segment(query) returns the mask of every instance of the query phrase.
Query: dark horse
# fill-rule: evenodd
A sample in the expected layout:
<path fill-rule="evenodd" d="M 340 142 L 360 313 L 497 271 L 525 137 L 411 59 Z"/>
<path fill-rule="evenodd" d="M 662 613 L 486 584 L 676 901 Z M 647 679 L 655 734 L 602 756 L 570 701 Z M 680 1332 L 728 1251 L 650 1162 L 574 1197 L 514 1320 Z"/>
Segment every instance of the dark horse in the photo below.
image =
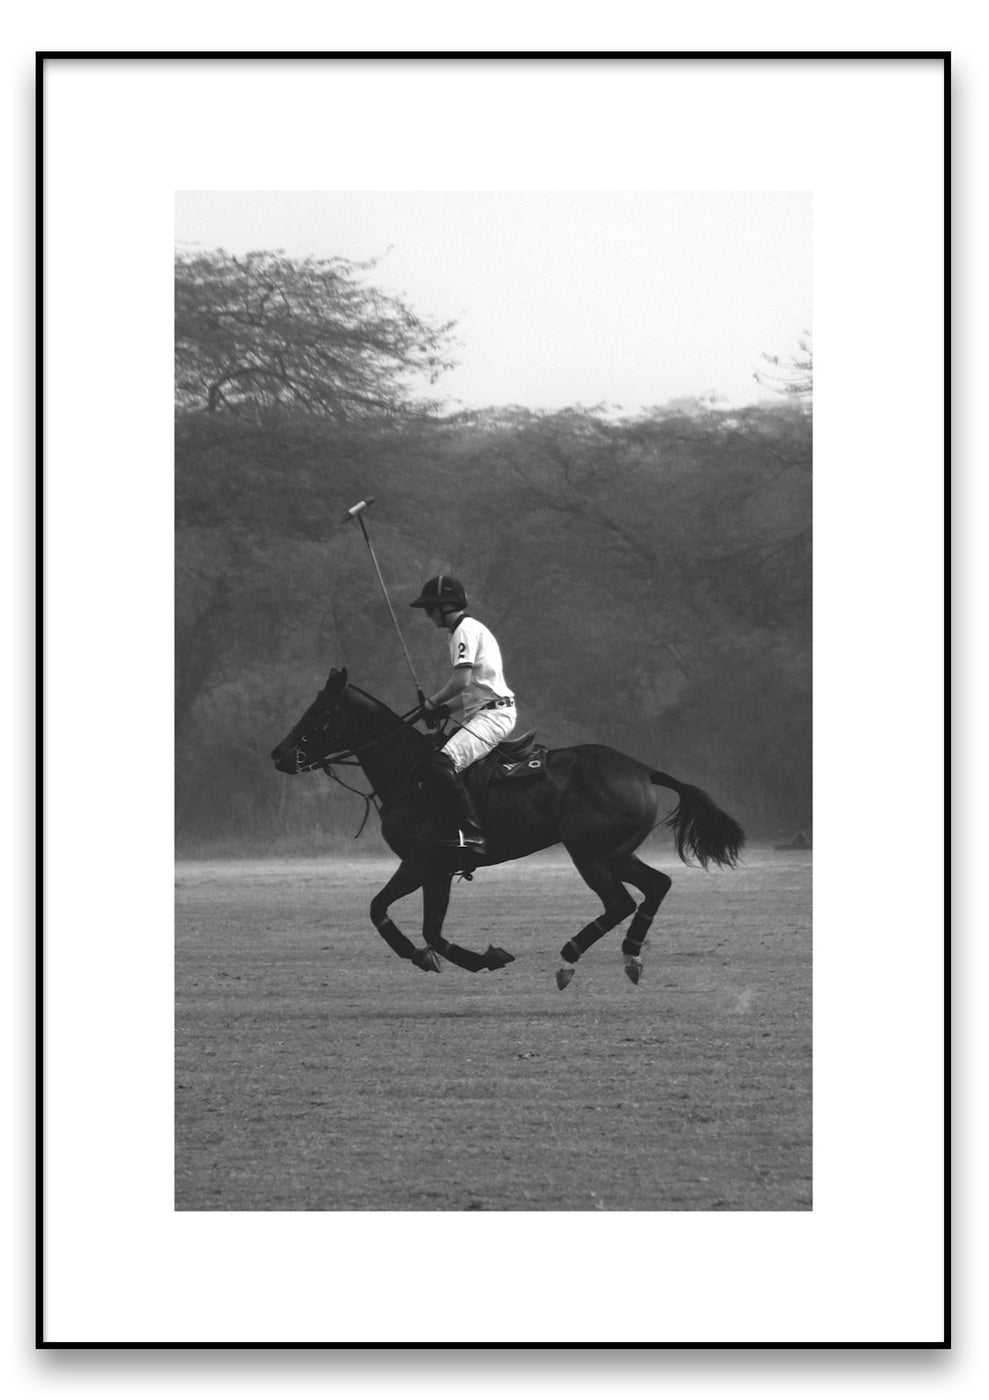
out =
<path fill-rule="evenodd" d="M 600 744 L 548 751 L 544 776 L 494 781 L 475 794 L 488 842 L 488 853 L 478 861 L 471 857 L 471 868 L 512 861 L 562 842 L 583 879 L 601 900 L 604 911 L 564 945 L 557 985 L 565 988 L 582 953 L 609 931 L 633 915 L 622 946 L 627 974 L 637 984 L 642 971 L 641 948 L 652 920 L 672 881 L 633 854 L 658 822 L 657 786 L 669 788 L 679 797 L 675 810 L 663 820 L 672 828 L 677 852 L 684 863 L 693 855 L 702 865 L 735 866 L 744 840 L 742 828 L 698 789 Z M 371 696 L 348 683 L 347 672 L 332 670 L 323 690 L 271 756 L 280 772 L 296 774 L 356 759 L 379 801 L 382 835 L 402 861 L 397 871 L 371 902 L 370 918 L 393 952 L 426 970 L 440 971 L 438 955 L 468 971 L 494 970 L 513 960 L 512 954 L 490 946 L 483 955 L 449 942 L 441 936 L 454 872 L 461 869 L 462 855 L 436 845 L 447 834 L 434 797 L 427 791 L 417 771 L 435 741 Z M 423 892 L 423 947 L 417 948 L 388 917 L 391 904 L 421 888 Z M 642 892 L 638 906 L 626 884 Z"/>

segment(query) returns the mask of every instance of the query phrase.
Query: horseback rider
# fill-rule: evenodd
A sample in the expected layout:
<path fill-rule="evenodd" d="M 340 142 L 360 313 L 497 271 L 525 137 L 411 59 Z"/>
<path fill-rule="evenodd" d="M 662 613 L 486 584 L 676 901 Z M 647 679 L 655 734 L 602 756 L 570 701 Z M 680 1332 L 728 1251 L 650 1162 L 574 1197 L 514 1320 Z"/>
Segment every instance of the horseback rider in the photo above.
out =
<path fill-rule="evenodd" d="M 461 580 L 449 575 L 440 575 L 427 581 L 412 607 L 423 609 L 434 625 L 448 632 L 452 672 L 445 686 L 424 701 L 424 720 L 430 728 L 439 723 L 441 707 L 450 713 L 458 725 L 451 738 L 426 761 L 427 781 L 458 829 L 459 839 L 439 843 L 464 849 L 480 857 L 486 853 L 486 844 L 474 804 L 460 773 L 510 735 L 517 721 L 515 698 L 504 679 L 500 649 L 491 631 L 467 611 L 467 597 Z"/>

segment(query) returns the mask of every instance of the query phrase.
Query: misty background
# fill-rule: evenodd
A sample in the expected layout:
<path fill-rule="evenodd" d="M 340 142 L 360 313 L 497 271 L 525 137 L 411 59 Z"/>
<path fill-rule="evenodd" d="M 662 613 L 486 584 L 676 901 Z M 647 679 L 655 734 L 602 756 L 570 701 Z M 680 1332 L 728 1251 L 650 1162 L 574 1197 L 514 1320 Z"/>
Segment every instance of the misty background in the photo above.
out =
<path fill-rule="evenodd" d="M 534 726 L 547 745 L 605 742 L 706 789 L 758 840 L 780 840 L 811 827 L 811 400 L 809 199 L 783 194 L 623 196 L 232 194 L 180 195 L 176 215 L 176 823 L 179 854 L 375 852 L 384 848 L 373 820 L 354 847 L 365 804 L 321 774 L 285 779 L 267 757 L 335 666 L 401 712 L 415 703 L 412 682 L 358 526 L 339 519 L 359 498 L 376 497 L 365 519 L 419 679 L 429 692 L 449 673 L 444 638 L 408 605 L 427 576 L 450 571 L 465 580 L 471 608 L 498 636 L 520 711 L 516 734 Z M 366 791 L 359 769 L 343 769 L 344 780 Z"/>

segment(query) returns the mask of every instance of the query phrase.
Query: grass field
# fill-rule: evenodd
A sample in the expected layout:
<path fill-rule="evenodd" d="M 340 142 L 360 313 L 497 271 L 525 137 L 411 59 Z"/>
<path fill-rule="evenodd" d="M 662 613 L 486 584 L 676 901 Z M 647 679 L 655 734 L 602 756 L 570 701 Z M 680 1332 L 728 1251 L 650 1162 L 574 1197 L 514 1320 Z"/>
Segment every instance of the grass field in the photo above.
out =
<path fill-rule="evenodd" d="M 176 875 L 176 1207 L 181 1210 L 803 1211 L 811 1208 L 811 853 L 755 850 L 738 871 L 709 874 L 652 856 L 675 880 L 647 943 L 643 980 L 636 988 L 623 976 L 618 929 L 587 953 L 565 992 L 554 984 L 560 946 L 601 908 L 565 858 L 553 854 L 477 873 L 472 884 L 455 884 L 446 933 L 478 951 L 495 942 L 517 956 L 504 971 L 471 975 L 446 963 L 441 976 L 420 971 L 392 954 L 368 921 L 367 904 L 395 867 L 394 859 L 181 862 Z M 402 930 L 421 944 L 419 895 L 391 911 Z"/>

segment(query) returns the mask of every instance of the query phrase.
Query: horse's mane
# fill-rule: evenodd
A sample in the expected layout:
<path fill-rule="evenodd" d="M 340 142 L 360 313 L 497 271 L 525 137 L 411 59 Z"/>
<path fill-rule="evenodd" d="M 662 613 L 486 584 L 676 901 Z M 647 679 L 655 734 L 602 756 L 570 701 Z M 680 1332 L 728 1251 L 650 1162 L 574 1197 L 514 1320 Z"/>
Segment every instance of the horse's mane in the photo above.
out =
<path fill-rule="evenodd" d="M 350 694 L 360 699 L 360 709 L 371 709 L 377 714 L 400 721 L 401 717 L 384 702 L 358 686 L 348 681 L 344 688 L 344 694 Z"/>

